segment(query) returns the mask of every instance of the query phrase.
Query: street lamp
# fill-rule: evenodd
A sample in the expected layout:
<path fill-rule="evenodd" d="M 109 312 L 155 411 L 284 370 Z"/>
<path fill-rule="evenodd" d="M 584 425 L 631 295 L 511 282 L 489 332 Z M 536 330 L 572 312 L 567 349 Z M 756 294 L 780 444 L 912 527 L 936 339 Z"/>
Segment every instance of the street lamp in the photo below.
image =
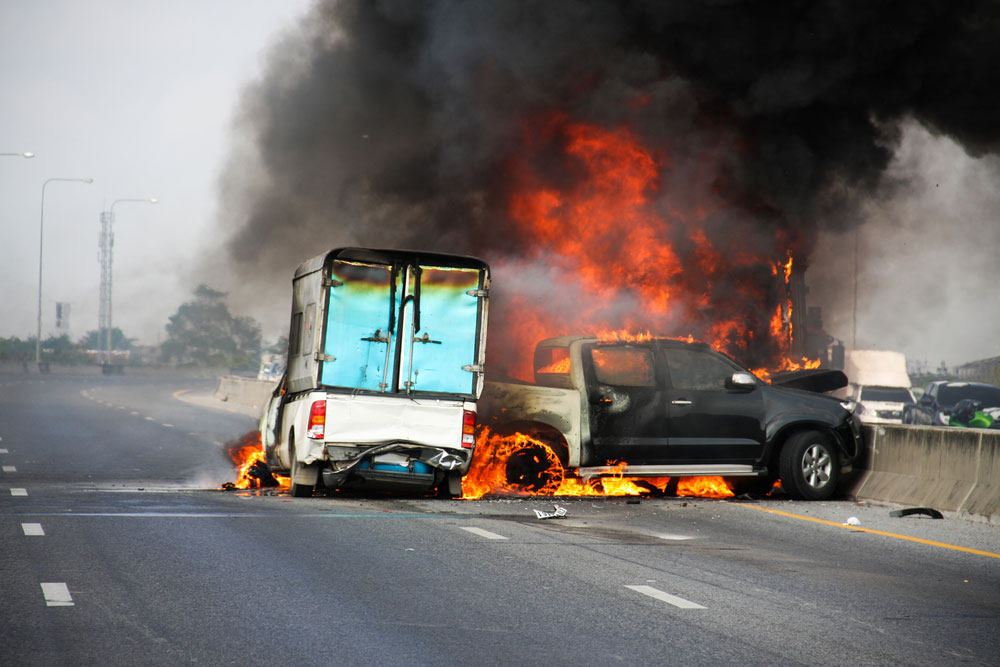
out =
<path fill-rule="evenodd" d="M 102 330 L 106 331 L 107 368 L 110 372 L 113 363 L 112 308 L 112 260 L 114 208 L 117 204 L 127 202 L 156 204 L 159 200 L 155 198 L 141 199 L 127 198 L 115 200 L 106 212 L 102 212 L 101 217 L 100 259 L 102 268 L 99 310 L 99 320 L 98 333 Z"/>
<path fill-rule="evenodd" d="M 5 152 L 0 154 L 0 156 L 10 156 L 28 158 L 32 158 L 35 156 L 34 153 L 29 152 L 15 153 L 9 153 Z"/>
<path fill-rule="evenodd" d="M 43 183 L 41 195 L 41 203 L 39 253 L 38 301 L 37 324 L 36 355 L 36 363 L 41 364 L 42 309 L 43 244 L 44 232 L 44 211 L 45 191 L 48 184 L 55 181 L 70 182 L 80 182 L 89 184 L 93 182 L 93 178 L 50 178 Z"/>

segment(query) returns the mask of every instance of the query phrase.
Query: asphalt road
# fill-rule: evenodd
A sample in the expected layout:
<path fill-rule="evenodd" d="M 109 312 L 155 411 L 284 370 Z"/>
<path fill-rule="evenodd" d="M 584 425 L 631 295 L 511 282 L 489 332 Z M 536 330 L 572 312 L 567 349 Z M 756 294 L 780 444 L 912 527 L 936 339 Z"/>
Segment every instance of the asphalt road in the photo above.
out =
<path fill-rule="evenodd" d="M 552 499 L 499 499 L 472 501 L 350 496 L 303 498 L 218 491 L 234 474 L 223 454 L 224 444 L 255 428 L 255 418 L 204 399 L 213 383 L 181 378 L 0 376 L 0 665 L 575 665 L 642 664 L 693 665 L 998 665 L 1000 657 L 1000 527 L 958 520 L 889 517 L 889 509 L 846 502 L 804 503 L 778 499 L 750 502 L 680 499 L 555 499 L 568 512 L 566 518 L 538 520 L 532 510 L 552 509 Z M 841 525 L 856 516 L 858 527 Z"/>

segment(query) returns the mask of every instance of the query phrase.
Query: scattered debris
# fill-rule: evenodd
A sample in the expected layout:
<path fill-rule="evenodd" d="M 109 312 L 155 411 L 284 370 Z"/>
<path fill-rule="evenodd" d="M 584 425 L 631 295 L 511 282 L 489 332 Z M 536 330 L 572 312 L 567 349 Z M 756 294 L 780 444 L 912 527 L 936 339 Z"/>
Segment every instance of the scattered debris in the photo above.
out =
<path fill-rule="evenodd" d="M 943 519 L 943 515 L 937 510 L 930 508 L 905 508 L 907 509 L 893 510 L 889 513 L 891 517 L 897 518 L 915 515 L 925 515 L 930 517 L 933 519 Z"/>
<path fill-rule="evenodd" d="M 640 504 L 640 500 L 636 498 L 630 498 L 626 500 L 626 504 L 632 505 L 636 505 Z"/>
<path fill-rule="evenodd" d="M 860 526 L 860 522 L 858 518 L 853 516 L 849 517 L 844 525 L 853 526 Z"/>
<path fill-rule="evenodd" d="M 561 518 L 566 516 L 568 512 L 565 508 L 558 505 L 553 505 L 555 511 L 549 512 L 535 509 L 534 511 L 538 519 L 542 519 Z"/>

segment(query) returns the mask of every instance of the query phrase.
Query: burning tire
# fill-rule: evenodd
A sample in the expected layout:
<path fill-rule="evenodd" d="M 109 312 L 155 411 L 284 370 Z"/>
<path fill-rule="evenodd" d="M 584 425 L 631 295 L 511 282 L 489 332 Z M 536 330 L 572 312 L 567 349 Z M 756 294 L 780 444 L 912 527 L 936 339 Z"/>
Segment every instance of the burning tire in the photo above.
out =
<path fill-rule="evenodd" d="M 825 500 L 832 496 L 836 488 L 839 477 L 840 468 L 836 449 L 827 435 L 818 431 L 803 431 L 790 437 L 782 448 L 780 456 L 780 468 L 783 487 L 790 496 L 797 499 L 814 500 Z"/>
<path fill-rule="evenodd" d="M 513 452 L 506 462 L 505 471 L 507 484 L 513 488 L 530 493 L 554 494 L 564 479 L 564 468 L 557 455 L 548 444 L 537 443 Z"/>

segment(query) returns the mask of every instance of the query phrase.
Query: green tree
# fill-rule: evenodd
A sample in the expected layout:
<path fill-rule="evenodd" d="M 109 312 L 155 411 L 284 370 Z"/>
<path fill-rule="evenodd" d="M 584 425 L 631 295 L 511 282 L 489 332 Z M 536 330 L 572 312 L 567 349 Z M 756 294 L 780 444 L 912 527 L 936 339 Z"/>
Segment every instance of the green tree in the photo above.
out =
<path fill-rule="evenodd" d="M 99 330 L 90 330 L 84 337 L 80 339 L 79 344 L 87 349 L 94 350 L 107 350 L 107 344 L 106 327 Z M 112 341 L 114 349 L 119 350 L 128 350 L 132 348 L 135 339 L 127 338 L 121 330 L 117 327 L 112 327 Z"/>
<path fill-rule="evenodd" d="M 33 361 L 35 357 L 35 338 L 33 337 L 23 340 L 17 337 L 0 338 L 0 361 Z"/>
<path fill-rule="evenodd" d="M 161 347 L 161 357 L 166 361 L 175 363 L 225 367 L 243 370 L 256 370 L 259 363 L 261 344 L 260 325 L 250 317 L 233 317 L 225 302 L 226 294 L 202 284 L 194 291 L 194 300 L 182 304 L 166 325 L 168 337 Z"/>

